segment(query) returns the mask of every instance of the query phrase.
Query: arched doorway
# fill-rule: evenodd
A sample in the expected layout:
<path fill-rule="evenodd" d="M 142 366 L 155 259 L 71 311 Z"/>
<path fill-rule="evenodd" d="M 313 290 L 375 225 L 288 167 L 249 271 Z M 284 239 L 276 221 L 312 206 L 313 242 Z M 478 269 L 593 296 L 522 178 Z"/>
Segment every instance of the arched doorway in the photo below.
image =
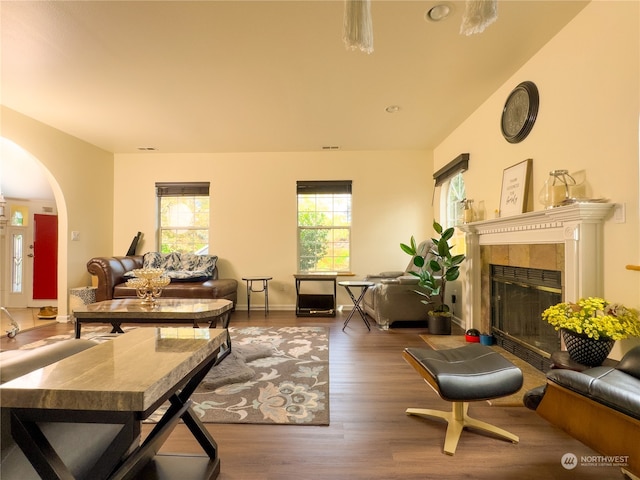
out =
<path fill-rule="evenodd" d="M 28 152 L 18 145 L 5 138 L 0 137 L 1 160 L 0 165 L 0 192 L 5 199 L 4 218 L 0 223 L 0 297 L 0 305 L 8 307 L 40 307 L 48 305 L 56 306 L 58 295 L 57 287 L 58 269 L 57 248 L 58 234 L 56 201 L 50 182 L 50 176 L 43 166 Z"/>

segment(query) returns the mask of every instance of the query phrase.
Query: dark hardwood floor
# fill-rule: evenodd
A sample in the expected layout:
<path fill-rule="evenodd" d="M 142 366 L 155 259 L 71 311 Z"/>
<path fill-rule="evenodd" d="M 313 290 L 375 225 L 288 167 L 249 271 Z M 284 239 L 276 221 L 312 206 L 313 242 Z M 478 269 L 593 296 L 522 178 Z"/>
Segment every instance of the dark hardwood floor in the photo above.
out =
<path fill-rule="evenodd" d="M 520 437 L 520 444 L 515 444 L 470 431 L 463 432 L 455 456 L 442 454 L 446 423 L 407 416 L 404 409 L 411 407 L 450 409 L 450 404 L 440 399 L 400 356 L 405 346 L 426 346 L 419 336 L 426 328 L 395 328 L 384 332 L 373 327 L 370 333 L 356 315 L 346 330 L 342 331 L 344 313 L 335 318 L 296 318 L 294 312 L 271 312 L 267 319 L 261 311 L 254 311 L 249 319 L 246 312 L 234 312 L 231 325 L 278 326 L 301 325 L 322 325 L 330 328 L 330 425 L 325 427 L 304 426 L 230 425 L 207 424 L 207 427 L 218 443 L 221 461 L 220 480 L 353 479 L 532 479 L 624 479 L 618 467 L 579 464 L 581 457 L 597 454 L 524 407 L 491 407 L 485 402 L 473 403 L 468 411 L 471 415 L 509 430 Z M 15 348 L 45 337 L 71 331 L 71 325 L 57 324 L 20 333 L 15 339 L 1 338 L 1 349 Z M 202 453 L 199 446 L 183 425 L 178 425 L 163 448 L 164 452 Z M 560 462 L 565 453 L 574 453 L 578 459 L 578 466 L 572 470 L 565 469 Z M 148 432 L 149 426 L 145 424 L 143 432 Z"/>

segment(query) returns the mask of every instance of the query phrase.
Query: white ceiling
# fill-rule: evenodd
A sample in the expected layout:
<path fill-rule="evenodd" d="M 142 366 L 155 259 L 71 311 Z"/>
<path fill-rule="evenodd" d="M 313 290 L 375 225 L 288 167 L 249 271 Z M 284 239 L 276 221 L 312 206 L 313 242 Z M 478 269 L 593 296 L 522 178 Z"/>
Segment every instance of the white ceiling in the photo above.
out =
<path fill-rule="evenodd" d="M 154 147 L 163 152 L 306 151 L 334 145 L 344 150 L 432 149 L 584 7 L 586 1 L 499 0 L 497 21 L 480 34 L 466 36 L 458 34 L 465 3 L 458 1 L 372 1 L 375 53 L 346 50 L 342 39 L 343 1 L 59 1 L 1 1 L 1 103 L 113 153 L 137 152 L 139 147 Z M 425 12 L 439 2 L 454 6 L 454 15 L 439 23 L 425 21 Z M 385 113 L 388 105 L 400 105 L 398 113 Z"/>

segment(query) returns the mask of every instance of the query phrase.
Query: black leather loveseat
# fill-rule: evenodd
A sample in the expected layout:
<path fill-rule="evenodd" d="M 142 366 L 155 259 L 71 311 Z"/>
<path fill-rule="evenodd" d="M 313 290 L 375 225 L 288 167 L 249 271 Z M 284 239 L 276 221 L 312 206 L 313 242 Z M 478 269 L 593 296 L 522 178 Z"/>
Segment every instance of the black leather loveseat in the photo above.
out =
<path fill-rule="evenodd" d="M 625 353 L 621 360 L 613 366 L 599 366 L 580 371 L 565 369 L 553 369 L 547 373 L 547 385 L 525 393 L 525 405 L 533 409 L 544 418 L 603 455 L 615 456 L 627 464 L 626 469 L 636 476 L 640 476 L 640 399 L 640 345 Z"/>

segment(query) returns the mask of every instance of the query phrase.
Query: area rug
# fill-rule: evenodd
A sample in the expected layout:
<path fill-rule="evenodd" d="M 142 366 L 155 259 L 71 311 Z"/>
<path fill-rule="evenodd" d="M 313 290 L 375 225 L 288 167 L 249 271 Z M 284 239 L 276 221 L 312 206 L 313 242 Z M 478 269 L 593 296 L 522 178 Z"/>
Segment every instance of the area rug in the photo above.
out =
<path fill-rule="evenodd" d="M 329 360 L 328 329 L 321 327 L 283 327 L 279 328 L 257 327 L 236 328 L 229 327 L 232 340 L 232 354 L 211 370 L 191 397 L 193 409 L 203 423 L 227 423 L 301 425 L 329 425 Z M 157 419 L 163 413 L 164 407 L 154 413 L 150 420 Z"/>
<path fill-rule="evenodd" d="M 82 328 L 81 338 L 95 341 L 99 343 L 115 338 L 119 335 L 110 333 L 112 327 L 91 326 L 87 326 Z M 59 341 L 75 338 L 75 330 L 70 330 L 66 333 L 48 337 L 20 346 L 18 350 L 28 350 L 55 343 Z M 137 327 L 121 327 L 126 332 L 131 330 Z"/>
<path fill-rule="evenodd" d="M 490 347 L 520 368 L 523 373 L 523 387 L 517 392 L 511 395 L 495 399 L 487 400 L 490 405 L 506 407 L 513 406 L 524 406 L 523 397 L 524 393 L 531 389 L 546 384 L 546 377 L 543 373 L 520 358 L 498 346 L 494 345 Z M 463 335 L 427 335 L 419 335 L 430 347 L 437 350 L 439 349 L 456 348 L 468 344 Z"/>
<path fill-rule="evenodd" d="M 306 425 L 329 425 L 329 356 L 328 329 L 324 327 L 247 327 L 243 328 L 229 327 L 232 343 L 232 353 L 211 370 L 191 397 L 193 409 L 203 423 L 224 423 Z M 85 327 L 82 332 L 82 337 L 100 341 L 107 341 L 115 337 L 107 327 Z M 74 337 L 74 332 L 50 337 L 20 347 L 20 349 L 31 349 Z M 167 409 L 164 405 L 148 418 L 148 422 L 156 422 Z"/>

